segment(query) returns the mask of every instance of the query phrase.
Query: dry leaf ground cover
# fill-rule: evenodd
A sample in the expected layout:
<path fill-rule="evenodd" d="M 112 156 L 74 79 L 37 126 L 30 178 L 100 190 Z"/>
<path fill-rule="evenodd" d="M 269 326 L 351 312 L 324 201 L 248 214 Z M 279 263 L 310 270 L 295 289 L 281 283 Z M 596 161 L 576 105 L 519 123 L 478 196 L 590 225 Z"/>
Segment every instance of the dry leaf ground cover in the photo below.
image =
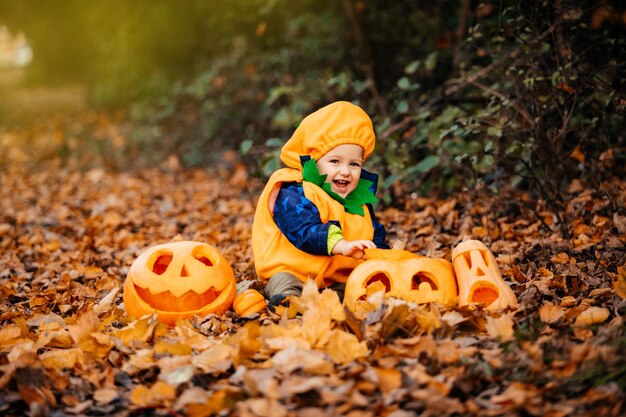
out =
<path fill-rule="evenodd" d="M 461 192 L 447 199 L 410 195 L 402 209 L 387 208 L 379 212 L 391 240 L 402 239 L 408 249 L 425 255 L 449 258 L 452 247 L 467 235 L 489 244 L 505 277 L 521 302 L 517 310 L 494 315 L 476 308 L 436 305 L 414 305 L 373 296 L 370 311 L 358 316 L 343 309 L 335 294 L 306 286 L 303 296 L 281 311 L 242 319 L 232 312 L 200 318 L 168 328 L 148 317 L 133 321 L 125 315 L 121 288 L 130 264 L 146 247 L 169 241 L 177 234 L 217 246 L 230 262 L 239 281 L 255 281 L 249 240 L 255 204 L 262 182 L 251 178 L 234 156 L 218 166 L 184 171 L 173 159 L 159 168 L 122 170 L 88 152 L 61 159 L 67 147 L 80 142 L 80 130 L 75 134 L 46 125 L 31 133 L 0 131 L 0 413 L 4 416 L 179 416 L 307 416 L 330 415 L 367 416 L 624 416 L 626 380 L 624 316 L 626 312 L 626 217 L 624 213 L 626 182 L 618 179 L 592 187 L 574 182 L 560 214 L 565 227 L 545 202 L 516 191 L 494 196 L 482 191 Z M 107 137 L 120 140 L 115 131 Z"/>

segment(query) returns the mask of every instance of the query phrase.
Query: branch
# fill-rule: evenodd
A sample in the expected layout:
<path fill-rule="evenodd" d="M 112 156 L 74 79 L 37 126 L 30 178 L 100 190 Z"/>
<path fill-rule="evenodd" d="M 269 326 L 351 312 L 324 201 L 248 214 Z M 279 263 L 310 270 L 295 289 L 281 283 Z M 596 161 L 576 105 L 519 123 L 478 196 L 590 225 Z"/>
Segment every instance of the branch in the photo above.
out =
<path fill-rule="evenodd" d="M 451 79 L 447 83 L 455 83 L 443 91 L 441 97 L 432 99 L 428 102 L 420 107 L 414 114 L 418 115 L 422 112 L 428 110 L 432 105 L 442 101 L 457 92 L 470 85 L 476 85 L 477 81 L 501 66 L 507 64 L 519 56 L 522 51 L 522 46 L 519 46 L 498 60 L 485 67 L 481 68 L 464 78 Z M 408 116 L 401 121 L 387 128 L 379 137 L 383 139 L 403 129 L 411 123 L 416 120 L 417 116 Z M 547 29 L 533 40 L 533 42 L 539 42 L 555 30 L 555 26 L 553 25 Z M 519 112 L 528 124 L 530 121 L 530 126 L 534 125 L 530 116 L 525 110 L 518 106 L 515 110 Z M 506 97 L 494 90 L 490 90 L 496 95 L 498 94 L 502 97 Z"/>
<path fill-rule="evenodd" d="M 519 113 L 526 123 L 527 128 L 531 128 L 534 126 L 534 122 L 532 118 L 528 112 L 517 103 L 513 101 L 503 94 L 475 80 L 472 84 L 484 91 L 498 98 L 502 101 L 509 101 L 514 109 Z"/>
<path fill-rule="evenodd" d="M 496 61 L 474 72 L 463 79 L 460 78 L 449 80 L 450 83 L 456 83 L 444 91 L 444 96 L 448 96 L 457 92 L 478 80 L 501 66 L 505 64 L 510 64 L 511 60 L 514 60 L 522 52 L 522 46 L 519 46 L 508 53 Z M 553 25 L 533 40 L 533 42 L 538 42 L 547 36 L 555 30 L 555 26 Z"/>

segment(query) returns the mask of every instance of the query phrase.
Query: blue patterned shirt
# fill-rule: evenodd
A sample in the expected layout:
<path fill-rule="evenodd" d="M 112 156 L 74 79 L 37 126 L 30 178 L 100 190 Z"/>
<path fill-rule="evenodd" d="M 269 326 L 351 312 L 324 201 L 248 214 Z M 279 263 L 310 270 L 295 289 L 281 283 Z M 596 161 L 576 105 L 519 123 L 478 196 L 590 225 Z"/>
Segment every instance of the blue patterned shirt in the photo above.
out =
<path fill-rule="evenodd" d="M 317 255 L 328 255 L 328 233 L 331 223 L 341 228 L 339 222 L 331 220 L 327 223 L 321 223 L 319 211 L 315 204 L 306 197 L 302 186 L 296 183 L 283 183 L 276 200 L 273 217 L 275 222 L 280 230 L 295 247 L 304 252 Z M 373 241 L 378 248 L 390 248 L 386 241 L 386 231 L 383 225 L 377 222 L 374 213 L 372 205 L 368 204 L 374 230 Z"/>

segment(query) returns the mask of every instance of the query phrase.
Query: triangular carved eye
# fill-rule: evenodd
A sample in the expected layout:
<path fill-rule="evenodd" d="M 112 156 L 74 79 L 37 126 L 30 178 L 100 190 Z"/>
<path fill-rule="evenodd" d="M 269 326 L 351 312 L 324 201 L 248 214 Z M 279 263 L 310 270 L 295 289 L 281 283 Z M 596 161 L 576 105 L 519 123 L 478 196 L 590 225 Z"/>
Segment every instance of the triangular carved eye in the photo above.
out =
<path fill-rule="evenodd" d="M 151 271 L 156 274 L 159 275 L 163 274 L 167 269 L 173 259 L 173 252 L 165 251 L 157 255 L 154 263 L 151 268 Z"/>
<path fill-rule="evenodd" d="M 462 255 L 466 262 L 468 269 L 471 269 L 472 266 L 471 253 L 470 251 L 467 251 L 462 254 Z"/>

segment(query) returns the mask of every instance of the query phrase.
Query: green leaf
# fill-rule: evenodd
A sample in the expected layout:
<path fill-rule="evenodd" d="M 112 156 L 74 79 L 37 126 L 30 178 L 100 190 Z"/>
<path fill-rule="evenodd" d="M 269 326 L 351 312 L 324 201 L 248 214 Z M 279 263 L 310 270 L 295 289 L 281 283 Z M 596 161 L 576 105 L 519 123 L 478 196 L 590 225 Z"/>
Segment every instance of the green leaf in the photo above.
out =
<path fill-rule="evenodd" d="M 253 144 L 253 141 L 250 139 L 245 139 L 240 145 L 240 153 L 243 155 L 247 155 L 247 154 L 250 150 Z"/>
<path fill-rule="evenodd" d="M 408 90 L 411 88 L 411 84 L 410 80 L 406 77 L 402 77 L 397 81 L 397 85 L 400 89 L 404 90 Z"/>
<path fill-rule="evenodd" d="M 265 143 L 266 146 L 271 147 L 279 147 L 283 146 L 284 143 L 281 139 L 277 138 L 269 138 Z"/>
<path fill-rule="evenodd" d="M 415 60 L 407 65 L 404 70 L 405 73 L 408 74 L 414 74 L 419 68 L 421 64 L 421 60 Z"/>
<path fill-rule="evenodd" d="M 422 173 L 426 173 L 439 164 L 440 160 L 439 156 L 434 155 L 430 155 L 420 161 L 414 168 L 416 172 Z"/>
<path fill-rule="evenodd" d="M 409 106 L 407 101 L 405 100 L 401 100 L 397 105 L 396 109 L 398 113 L 407 113 L 409 109 Z"/>
<path fill-rule="evenodd" d="M 489 127 L 487 131 L 488 135 L 492 136 L 501 137 L 502 135 L 502 128 L 499 126 L 491 126 L 493 127 Z"/>

